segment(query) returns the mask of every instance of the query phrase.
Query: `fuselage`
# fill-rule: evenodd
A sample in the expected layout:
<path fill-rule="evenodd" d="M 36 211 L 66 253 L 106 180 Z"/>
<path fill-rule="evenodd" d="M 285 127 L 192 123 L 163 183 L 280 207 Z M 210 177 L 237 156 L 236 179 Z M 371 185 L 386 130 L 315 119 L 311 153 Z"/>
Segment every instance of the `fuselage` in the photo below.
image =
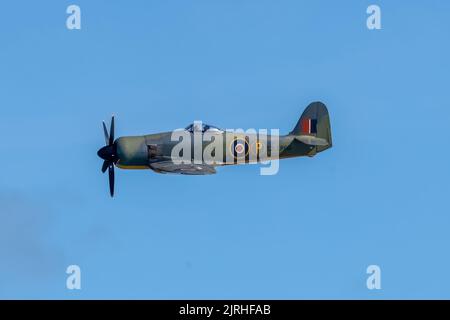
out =
<path fill-rule="evenodd" d="M 230 136 L 223 132 L 211 136 L 217 136 L 221 142 L 215 146 L 221 149 L 222 156 L 213 163 L 214 166 L 230 165 L 254 162 L 260 162 L 270 160 L 276 157 L 280 159 L 303 156 L 314 156 L 317 152 L 316 147 L 300 142 L 292 135 L 275 136 L 267 135 L 262 139 L 260 135 L 256 134 L 240 133 L 234 133 Z M 123 169 L 149 169 L 152 162 L 174 160 L 174 149 L 181 141 L 173 139 L 173 132 L 165 132 L 161 133 L 139 136 L 126 136 L 118 138 L 115 142 L 118 160 L 116 166 Z M 193 161 L 198 159 L 196 151 L 200 149 L 202 154 L 205 152 L 207 147 L 212 143 L 211 140 L 206 141 L 195 139 L 194 134 L 190 132 L 190 159 Z M 237 153 L 240 142 L 244 146 L 242 153 L 242 157 Z M 272 150 L 275 139 L 278 139 L 277 153 Z"/>

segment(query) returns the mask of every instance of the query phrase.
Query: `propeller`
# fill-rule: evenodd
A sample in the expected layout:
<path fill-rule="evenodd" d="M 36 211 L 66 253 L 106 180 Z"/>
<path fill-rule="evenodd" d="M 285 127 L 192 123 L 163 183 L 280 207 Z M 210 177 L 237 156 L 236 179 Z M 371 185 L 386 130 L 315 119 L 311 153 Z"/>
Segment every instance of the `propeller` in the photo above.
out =
<path fill-rule="evenodd" d="M 114 166 L 117 162 L 119 160 L 116 152 L 117 148 L 114 139 L 114 116 L 112 116 L 109 133 L 108 132 L 105 122 L 103 120 L 103 128 L 105 141 L 106 145 L 98 150 L 97 154 L 100 158 L 104 160 L 101 170 L 104 174 L 108 169 L 109 182 L 110 194 L 112 198 L 114 195 L 114 179 L 115 181 L 114 172 Z"/>

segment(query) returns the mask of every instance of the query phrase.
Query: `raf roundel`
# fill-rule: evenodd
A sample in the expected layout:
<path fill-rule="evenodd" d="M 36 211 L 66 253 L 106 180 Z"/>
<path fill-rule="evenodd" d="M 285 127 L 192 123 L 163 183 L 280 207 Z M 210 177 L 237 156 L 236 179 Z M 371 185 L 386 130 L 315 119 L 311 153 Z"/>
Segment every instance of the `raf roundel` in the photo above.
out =
<path fill-rule="evenodd" d="M 232 148 L 232 152 L 235 158 L 239 158 L 244 157 L 247 155 L 248 151 L 248 145 L 247 141 L 238 138 L 234 140 L 231 146 Z"/>
<path fill-rule="evenodd" d="M 245 148 L 243 144 L 241 143 L 237 143 L 239 144 L 236 144 L 235 148 L 235 152 L 238 154 L 240 154 L 244 152 Z"/>

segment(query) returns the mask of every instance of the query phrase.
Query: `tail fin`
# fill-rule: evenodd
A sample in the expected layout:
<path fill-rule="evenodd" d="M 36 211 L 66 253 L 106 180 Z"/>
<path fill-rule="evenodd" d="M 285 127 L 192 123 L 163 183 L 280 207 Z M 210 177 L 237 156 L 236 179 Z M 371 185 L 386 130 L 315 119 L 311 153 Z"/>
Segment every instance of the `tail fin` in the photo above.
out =
<path fill-rule="evenodd" d="M 322 151 L 331 147 L 332 143 L 330 120 L 328 111 L 325 105 L 321 102 L 313 102 L 305 109 L 293 131 L 290 132 L 290 135 L 295 135 L 296 139 L 304 143 L 316 146 L 318 152 Z"/>

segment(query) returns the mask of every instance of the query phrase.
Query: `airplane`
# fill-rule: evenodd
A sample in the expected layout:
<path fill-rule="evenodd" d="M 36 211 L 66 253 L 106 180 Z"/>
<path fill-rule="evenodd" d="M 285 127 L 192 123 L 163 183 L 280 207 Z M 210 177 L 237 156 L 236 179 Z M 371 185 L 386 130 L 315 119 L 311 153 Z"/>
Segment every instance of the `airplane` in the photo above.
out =
<path fill-rule="evenodd" d="M 278 159 L 306 156 L 313 157 L 318 153 L 332 147 L 332 139 L 329 113 L 325 105 L 321 102 L 313 102 L 305 109 L 293 130 L 288 135 L 271 136 L 267 134 L 267 139 L 256 133 L 233 132 L 231 141 L 225 137 L 229 132 L 210 125 L 199 123 L 192 124 L 185 128 L 183 132 L 186 137 L 191 137 L 195 134 L 215 136 L 221 141 L 220 147 L 223 155 L 219 160 L 212 163 L 204 161 L 194 161 L 194 145 L 195 138 L 191 140 L 191 152 L 186 153 L 191 161 L 180 162 L 178 157 L 174 157 L 174 148 L 180 142 L 172 139 L 173 131 L 151 134 L 140 136 L 124 136 L 114 140 L 114 115 L 111 120 L 109 133 L 104 121 L 103 128 L 106 145 L 98 150 L 97 155 L 104 160 L 101 170 L 104 174 L 108 169 L 110 196 L 114 196 L 115 166 L 121 169 L 150 169 L 158 173 L 168 173 L 190 175 L 207 175 L 216 173 L 215 167 L 236 164 L 267 161 L 273 159 L 276 154 Z M 278 139 L 278 153 L 270 150 L 273 137 Z M 202 141 L 201 150 L 205 151 L 211 141 Z M 270 151 L 261 152 L 265 148 Z"/>

